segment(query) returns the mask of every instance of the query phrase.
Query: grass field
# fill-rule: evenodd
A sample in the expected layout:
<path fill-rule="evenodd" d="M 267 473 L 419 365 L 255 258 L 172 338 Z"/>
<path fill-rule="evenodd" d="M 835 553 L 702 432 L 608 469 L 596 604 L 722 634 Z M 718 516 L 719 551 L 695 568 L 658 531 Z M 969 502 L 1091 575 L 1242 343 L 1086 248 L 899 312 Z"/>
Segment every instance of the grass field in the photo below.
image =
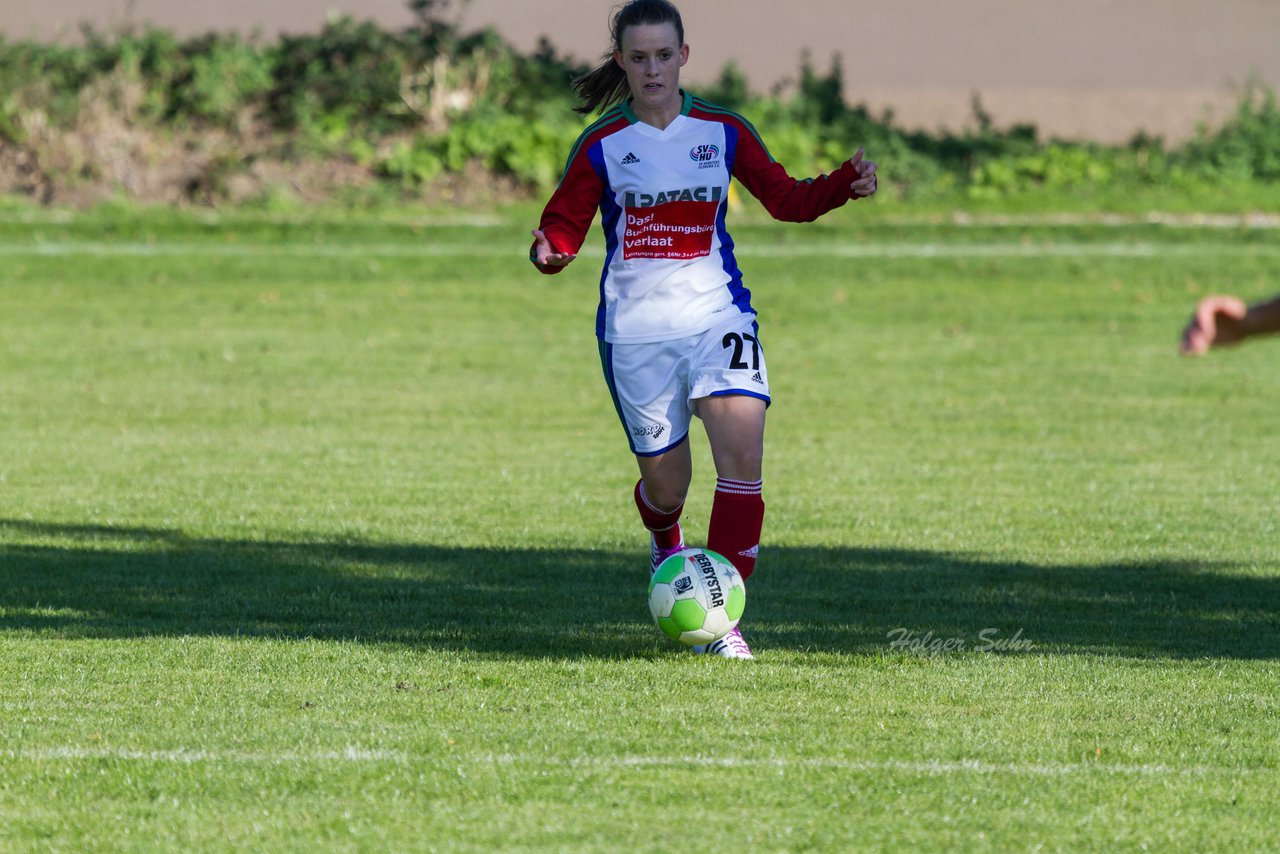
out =
<path fill-rule="evenodd" d="M 600 375 L 592 333 L 600 248 L 554 279 L 537 276 L 524 260 L 533 211 L 482 219 L 302 220 L 123 213 L 58 216 L 9 210 L 0 223 L 0 850 L 772 850 L 1105 849 L 1260 850 L 1280 847 L 1273 802 L 1280 785 L 1280 441 L 1280 339 L 1186 361 L 1175 356 L 1176 335 L 1198 296 L 1217 290 L 1255 298 L 1280 288 L 1280 244 L 1273 229 L 886 221 L 874 207 L 853 206 L 811 226 L 742 225 L 735 232 L 761 317 L 775 399 L 766 440 L 766 536 L 743 624 L 758 661 L 710 660 L 681 653 L 649 624 L 643 599 L 647 543 L 629 500 L 635 470 Z M 703 538 L 714 476 L 699 432 L 687 534 Z"/>

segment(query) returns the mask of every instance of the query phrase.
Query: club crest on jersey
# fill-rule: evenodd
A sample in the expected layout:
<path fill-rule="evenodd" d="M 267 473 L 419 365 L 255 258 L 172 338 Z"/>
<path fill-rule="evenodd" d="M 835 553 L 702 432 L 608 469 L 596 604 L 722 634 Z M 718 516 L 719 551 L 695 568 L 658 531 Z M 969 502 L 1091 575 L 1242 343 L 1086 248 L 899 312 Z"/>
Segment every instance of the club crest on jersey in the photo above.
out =
<path fill-rule="evenodd" d="M 701 144 L 693 147 L 690 152 L 690 156 L 693 161 L 699 164 L 700 168 L 712 166 L 718 161 L 720 154 L 718 147 L 712 144 Z"/>

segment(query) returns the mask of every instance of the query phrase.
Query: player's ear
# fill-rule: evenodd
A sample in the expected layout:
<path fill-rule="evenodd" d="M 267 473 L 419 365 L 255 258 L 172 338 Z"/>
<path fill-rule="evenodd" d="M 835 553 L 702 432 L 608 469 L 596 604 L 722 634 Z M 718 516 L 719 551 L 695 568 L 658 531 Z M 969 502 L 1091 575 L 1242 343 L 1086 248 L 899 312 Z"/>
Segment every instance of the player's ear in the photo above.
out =
<path fill-rule="evenodd" d="M 625 67 L 622 52 L 615 50 L 613 54 L 613 59 L 615 64 L 621 69 L 625 71 Z"/>
<path fill-rule="evenodd" d="M 682 44 L 680 50 L 679 66 L 682 67 L 687 63 L 689 56 L 689 48 L 688 44 Z"/>

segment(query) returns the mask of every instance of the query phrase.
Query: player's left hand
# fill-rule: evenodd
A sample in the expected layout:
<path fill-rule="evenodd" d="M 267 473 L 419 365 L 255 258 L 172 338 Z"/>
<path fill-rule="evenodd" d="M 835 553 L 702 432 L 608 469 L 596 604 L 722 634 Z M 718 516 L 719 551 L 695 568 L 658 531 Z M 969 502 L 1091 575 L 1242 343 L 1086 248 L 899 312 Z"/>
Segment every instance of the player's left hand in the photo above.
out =
<path fill-rule="evenodd" d="M 863 159 L 864 149 L 859 147 L 851 162 L 858 177 L 850 185 L 850 191 L 853 198 L 865 198 L 875 194 L 879 185 L 876 176 L 877 164 L 873 161 Z"/>

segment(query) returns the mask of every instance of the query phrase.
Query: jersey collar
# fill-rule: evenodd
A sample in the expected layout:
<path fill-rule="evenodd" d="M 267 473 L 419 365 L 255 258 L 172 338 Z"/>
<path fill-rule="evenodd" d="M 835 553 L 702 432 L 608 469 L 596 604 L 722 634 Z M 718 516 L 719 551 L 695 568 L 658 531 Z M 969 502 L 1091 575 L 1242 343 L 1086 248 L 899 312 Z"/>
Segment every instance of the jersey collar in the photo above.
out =
<path fill-rule="evenodd" d="M 621 106 L 623 117 L 632 125 L 637 124 L 641 122 L 634 112 L 631 105 L 633 99 L 629 97 Z M 685 90 L 681 89 L 682 101 L 681 116 L 688 116 L 693 106 L 693 96 Z"/>

